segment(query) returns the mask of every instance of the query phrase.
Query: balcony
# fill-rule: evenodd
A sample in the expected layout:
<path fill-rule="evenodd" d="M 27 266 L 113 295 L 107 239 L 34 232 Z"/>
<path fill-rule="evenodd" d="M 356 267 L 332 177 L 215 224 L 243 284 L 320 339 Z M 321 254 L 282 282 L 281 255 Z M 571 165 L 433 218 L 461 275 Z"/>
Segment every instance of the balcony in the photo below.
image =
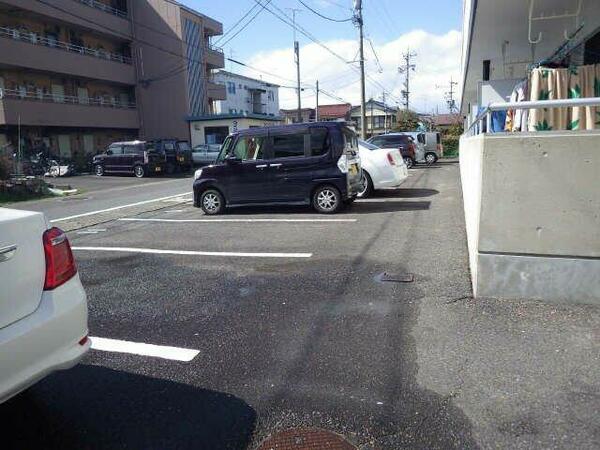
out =
<path fill-rule="evenodd" d="M 211 81 L 207 82 L 207 97 L 212 100 L 226 100 L 227 96 L 226 95 L 226 90 L 225 86 Z"/>
<path fill-rule="evenodd" d="M 133 85 L 136 83 L 135 72 L 131 59 L 122 55 L 75 45 L 43 37 L 36 34 L 8 28 L 0 27 L 0 52 L 3 64 L 8 65 L 33 69 L 114 82 Z"/>
<path fill-rule="evenodd" d="M 117 12 L 112 12 L 110 7 L 93 0 L 45 0 L 41 2 L 37 0 L 2 0 L 2 3 L 18 9 L 27 11 L 65 23 L 76 25 L 87 29 L 91 29 L 104 35 L 110 35 L 119 39 L 132 40 L 132 27 L 126 13 L 124 15 Z"/>
<path fill-rule="evenodd" d="M 114 99 L 98 98 L 85 98 L 20 90 L 2 89 L 0 93 L 0 125 L 17 125 L 20 121 L 20 125 L 35 126 L 84 127 L 125 129 L 139 129 L 139 117 L 136 103 L 121 102 Z"/>
<path fill-rule="evenodd" d="M 225 67 L 225 63 L 223 49 L 209 45 L 206 48 L 206 63 L 209 69 L 216 69 Z"/>
<path fill-rule="evenodd" d="M 221 35 L 223 34 L 223 24 L 207 16 L 202 15 L 204 29 L 206 34 L 210 36 Z"/>
<path fill-rule="evenodd" d="M 118 17 L 126 19 L 129 17 L 127 11 L 120 10 L 95 0 L 77 0 L 79 2 L 89 6 L 103 11 L 107 13 L 112 14 Z"/>

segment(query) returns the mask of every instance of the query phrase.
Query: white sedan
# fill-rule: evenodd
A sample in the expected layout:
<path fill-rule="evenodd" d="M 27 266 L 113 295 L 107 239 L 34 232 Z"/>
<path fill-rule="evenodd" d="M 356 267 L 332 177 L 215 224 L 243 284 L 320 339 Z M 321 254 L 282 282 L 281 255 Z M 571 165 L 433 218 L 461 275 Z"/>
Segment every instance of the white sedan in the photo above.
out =
<path fill-rule="evenodd" d="M 359 141 L 359 151 L 363 175 L 361 181 L 361 190 L 358 195 L 359 198 L 365 198 L 372 194 L 373 191 L 378 189 L 399 187 L 408 177 L 408 170 L 400 152 L 398 149 L 384 149 L 363 141 Z"/>
<path fill-rule="evenodd" d="M 89 349 L 86 295 L 79 278 L 67 236 L 60 229 L 51 227 L 42 213 L 0 208 L 0 404 L 32 385 L 53 371 L 70 368 L 79 362 Z"/>

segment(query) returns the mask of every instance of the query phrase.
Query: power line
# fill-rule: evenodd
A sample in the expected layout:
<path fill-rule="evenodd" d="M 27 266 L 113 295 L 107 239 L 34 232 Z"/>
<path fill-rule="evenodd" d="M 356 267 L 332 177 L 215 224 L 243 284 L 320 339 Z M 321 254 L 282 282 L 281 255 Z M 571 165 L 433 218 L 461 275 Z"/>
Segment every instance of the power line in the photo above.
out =
<path fill-rule="evenodd" d="M 238 21 L 234 24 L 222 35 L 216 40 L 215 45 L 222 40 L 235 29 L 235 27 L 241 23 L 248 15 L 252 13 L 252 11 L 258 7 L 260 5 L 254 4 Z"/>
<path fill-rule="evenodd" d="M 404 66 L 399 67 L 398 70 L 399 73 L 403 73 L 405 75 L 404 90 L 402 91 L 403 103 L 406 110 L 408 111 L 410 106 L 410 70 L 415 71 L 416 65 L 411 63 L 411 58 L 416 57 L 417 54 L 408 50 L 403 54 L 403 58 L 405 62 Z"/>
<path fill-rule="evenodd" d="M 266 0 L 268 1 L 264 4 L 266 5 L 260 5 L 263 7 L 257 11 L 250 19 L 250 20 L 243 25 L 237 32 L 223 43 L 220 46 L 222 47 L 229 43 L 232 40 L 242 32 L 246 27 L 250 25 L 265 8 L 272 0 Z"/>
<path fill-rule="evenodd" d="M 303 6 L 316 15 L 326 20 L 333 22 L 341 23 L 346 22 L 350 22 L 354 19 L 352 17 L 345 19 L 339 19 L 328 17 L 314 9 L 307 4 L 302 0 L 298 0 L 298 2 L 302 4 Z"/>

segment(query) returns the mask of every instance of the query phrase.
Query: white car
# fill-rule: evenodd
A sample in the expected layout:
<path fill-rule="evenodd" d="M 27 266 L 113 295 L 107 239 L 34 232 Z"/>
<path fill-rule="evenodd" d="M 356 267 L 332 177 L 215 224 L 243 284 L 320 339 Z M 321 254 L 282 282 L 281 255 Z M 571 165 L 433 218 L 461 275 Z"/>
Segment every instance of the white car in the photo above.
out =
<path fill-rule="evenodd" d="M 359 141 L 359 151 L 362 169 L 361 190 L 358 195 L 359 198 L 367 198 L 374 190 L 386 188 L 395 188 L 400 186 L 408 177 L 408 170 L 400 151 L 397 149 L 384 149 L 364 141 Z"/>
<path fill-rule="evenodd" d="M 89 349 L 86 295 L 79 278 L 67 236 L 60 229 L 51 227 L 42 213 L 0 208 L 0 404 L 19 393 L 54 371 L 69 368 L 77 364 Z"/>

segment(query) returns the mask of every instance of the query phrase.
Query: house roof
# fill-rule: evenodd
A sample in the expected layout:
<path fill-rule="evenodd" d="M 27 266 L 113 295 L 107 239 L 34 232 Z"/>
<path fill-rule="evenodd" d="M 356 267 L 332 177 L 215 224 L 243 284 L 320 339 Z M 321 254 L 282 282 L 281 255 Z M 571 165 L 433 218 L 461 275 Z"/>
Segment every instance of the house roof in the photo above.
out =
<path fill-rule="evenodd" d="M 376 100 L 370 99 L 365 104 L 367 109 L 368 109 L 372 106 L 375 108 L 386 111 L 391 114 L 397 112 L 398 108 L 397 107 L 388 105 Z M 360 105 L 357 105 L 352 107 L 351 112 L 353 114 L 360 110 Z"/>
<path fill-rule="evenodd" d="M 246 80 L 251 81 L 262 84 L 265 86 L 270 87 L 280 87 L 280 85 L 264 81 L 264 80 L 259 79 L 250 77 L 243 75 L 237 74 L 229 71 L 223 70 L 222 69 L 215 72 L 215 75 L 222 75 L 242 80 Z"/>
<path fill-rule="evenodd" d="M 328 118 L 343 118 L 349 113 L 352 108 L 351 104 L 333 104 L 329 105 L 319 105 L 318 110 L 319 118 L 323 119 Z"/>
<path fill-rule="evenodd" d="M 438 126 L 442 126 L 453 125 L 459 123 L 460 123 L 461 120 L 460 115 L 456 114 L 439 114 L 435 116 L 433 116 L 433 121 L 434 125 Z"/>
<path fill-rule="evenodd" d="M 287 114 L 296 114 L 298 110 L 297 111 L 297 108 L 293 109 L 282 109 L 281 108 L 280 113 L 284 115 Z M 314 108 L 301 108 L 301 112 L 303 113 L 307 112 L 314 113 Z"/>

